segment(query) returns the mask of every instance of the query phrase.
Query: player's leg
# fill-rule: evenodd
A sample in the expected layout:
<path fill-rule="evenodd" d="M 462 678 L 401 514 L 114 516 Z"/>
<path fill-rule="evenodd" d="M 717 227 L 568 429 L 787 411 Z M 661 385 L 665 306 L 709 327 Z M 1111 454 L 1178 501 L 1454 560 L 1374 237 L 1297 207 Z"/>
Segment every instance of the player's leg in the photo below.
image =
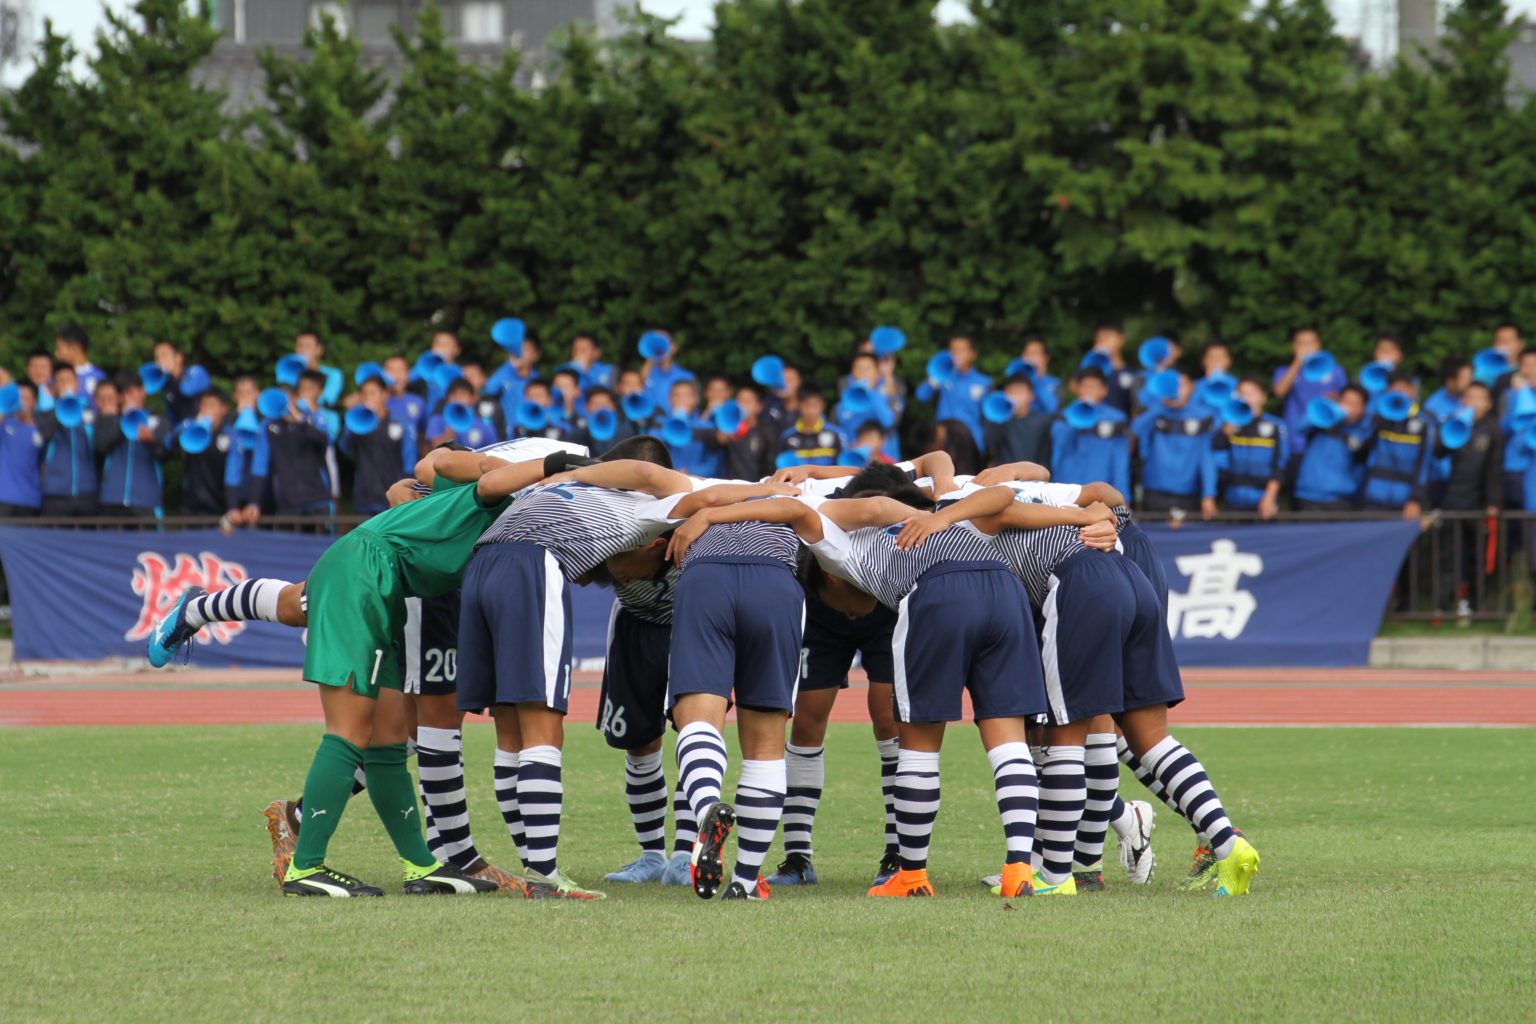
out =
<path fill-rule="evenodd" d="M 893 783 L 898 847 L 899 871 L 869 890 L 869 895 L 898 897 L 931 896 L 933 891 L 926 869 L 931 838 L 940 804 L 940 754 L 946 722 L 899 722 L 900 751 Z"/>
<path fill-rule="evenodd" d="M 492 707 L 490 713 L 494 721 L 497 739 L 494 760 L 494 790 L 500 812 L 509 836 L 512 840 L 519 861 L 526 870 L 528 863 L 525 830 L 518 798 L 517 781 L 522 739 L 515 705 Z"/>
<path fill-rule="evenodd" d="M 1033 895 L 1032 859 L 1038 813 L 1039 793 L 1038 779 L 1026 738 L 1024 717 L 977 718 L 978 731 L 993 774 L 995 796 L 1004 831 L 1006 851 L 1003 870 L 998 879 L 997 894 L 1008 897 Z"/>
<path fill-rule="evenodd" d="M 720 898 L 758 900 L 767 899 L 769 888 L 761 875 L 761 868 L 778 830 L 783 812 L 787 787 L 784 741 L 788 710 L 754 709 L 742 705 L 737 708 L 739 741 L 742 754 L 741 770 L 733 802 L 736 818 L 737 854 L 730 881 Z"/>
<path fill-rule="evenodd" d="M 839 689 L 835 687 L 819 689 L 803 689 L 797 696 L 788 741 L 784 749 L 787 788 L 782 821 L 785 859 L 767 880 L 770 885 L 814 885 L 818 881 L 812 862 L 813 853 L 812 836 L 815 819 L 825 782 L 824 744 L 827 726 Z"/>
<path fill-rule="evenodd" d="M 659 880 L 668 865 L 666 854 L 666 815 L 668 796 L 662 756 L 665 723 L 664 712 L 670 627 L 646 622 L 615 604 L 610 624 L 597 727 L 610 747 L 625 750 L 625 796 L 640 853 L 637 859 L 604 876 L 607 881 L 641 883 Z"/>
<path fill-rule="evenodd" d="M 301 627 L 307 624 L 302 601 L 303 585 L 275 579 L 258 578 L 245 580 L 211 594 L 197 586 L 187 587 L 169 613 L 154 626 L 147 644 L 146 655 L 153 667 L 164 667 L 208 622 L 260 620 Z"/>
<path fill-rule="evenodd" d="M 641 851 L 639 858 L 604 876 L 607 881 L 638 883 L 658 881 L 667 867 L 666 848 L 666 814 L 668 798 L 665 776 L 662 764 L 662 739 L 658 738 L 652 742 L 625 752 L 625 795 L 636 839 Z"/>
<path fill-rule="evenodd" d="M 1103 715 L 1090 719 L 1085 740 L 1084 764 L 1086 788 L 1086 800 L 1082 819 L 1076 837 L 1072 868 L 1079 891 L 1098 891 L 1105 888 L 1102 870 L 1102 858 L 1109 821 L 1118 796 L 1119 763 L 1116 754 L 1114 724 L 1111 716 Z"/>
<path fill-rule="evenodd" d="M 880 885 L 899 869 L 899 861 L 894 802 L 894 781 L 899 753 L 899 744 L 893 697 L 894 668 L 892 663 L 891 646 L 895 618 L 891 616 L 889 624 L 861 648 L 862 663 L 867 676 L 867 705 L 879 760 L 881 789 L 885 815 L 884 851 L 872 884 Z M 888 614 L 888 610 L 881 608 L 880 614 Z"/>

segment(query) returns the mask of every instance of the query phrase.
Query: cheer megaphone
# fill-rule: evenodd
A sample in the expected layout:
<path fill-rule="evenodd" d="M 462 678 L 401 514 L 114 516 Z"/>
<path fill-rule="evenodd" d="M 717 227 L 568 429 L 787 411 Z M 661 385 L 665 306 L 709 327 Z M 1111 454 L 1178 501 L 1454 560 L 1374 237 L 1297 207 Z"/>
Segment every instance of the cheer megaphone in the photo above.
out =
<path fill-rule="evenodd" d="M 1238 382 L 1236 378 L 1227 373 L 1217 372 L 1208 375 L 1197 384 L 1196 391 L 1202 402 L 1212 406 L 1220 407 L 1235 393 Z"/>
<path fill-rule="evenodd" d="M 461 434 L 467 432 L 473 428 L 475 420 L 474 411 L 467 405 L 460 402 L 449 402 L 444 406 L 443 413 L 444 422 L 452 432 Z"/>
<path fill-rule="evenodd" d="M 1358 380 L 1360 385 L 1370 394 L 1374 395 L 1386 389 L 1389 383 L 1393 368 L 1392 364 L 1382 361 L 1376 361 L 1366 365 L 1360 372 Z"/>
<path fill-rule="evenodd" d="M 509 351 L 516 350 L 520 351 L 526 336 L 526 324 L 519 318 L 503 318 L 498 320 L 493 324 L 490 332 L 493 341 L 499 346 Z"/>
<path fill-rule="evenodd" d="M 1315 397 L 1308 402 L 1305 412 L 1307 422 L 1313 427 L 1324 430 L 1330 430 L 1344 421 L 1346 413 L 1339 403 L 1325 397 Z"/>
<path fill-rule="evenodd" d="M 1480 351 L 1474 355 L 1472 362 L 1475 379 L 1490 386 L 1496 383 L 1499 377 L 1513 368 L 1508 358 L 1502 350 L 1495 348 L 1489 348 Z"/>
<path fill-rule="evenodd" d="M 67 428 L 72 428 L 79 425 L 83 421 L 85 408 L 85 401 L 80 395 L 72 393 L 60 396 L 56 401 L 54 411 L 58 423 Z"/>
<path fill-rule="evenodd" d="M 149 413 L 141 408 L 134 408 L 123 413 L 120 419 L 120 428 L 124 437 L 131 441 L 136 441 L 141 430 L 149 423 Z"/>
<path fill-rule="evenodd" d="M 456 380 L 462 378 L 462 370 L 455 364 L 443 362 L 432 373 L 431 383 L 439 390 L 444 391 Z"/>
<path fill-rule="evenodd" d="M 1083 430 L 1091 428 L 1098 422 L 1099 416 L 1097 406 L 1080 399 L 1072 402 L 1063 410 L 1063 416 L 1068 425 L 1077 430 Z"/>
<path fill-rule="evenodd" d="M 1473 415 L 1471 409 L 1462 409 L 1440 426 L 1440 444 L 1448 450 L 1457 450 L 1465 446 L 1470 439 L 1473 425 Z"/>
<path fill-rule="evenodd" d="M 666 357 L 671 349 L 671 342 L 666 335 L 659 331 L 651 330 L 642 335 L 638 344 L 639 351 L 643 358 L 649 361 L 658 361 Z"/>
<path fill-rule="evenodd" d="M 9 383 L 0 388 L 0 416 L 8 416 L 17 412 L 21 409 L 20 388 L 14 383 Z"/>
<path fill-rule="evenodd" d="M 870 333 L 870 340 L 875 355 L 883 358 L 894 354 L 902 349 L 906 343 L 906 337 L 903 331 L 899 328 L 891 326 L 878 326 Z"/>
<path fill-rule="evenodd" d="M 876 403 L 874 391 L 867 385 L 860 383 L 855 383 L 848 386 L 844 391 L 841 397 L 841 402 L 845 410 L 855 414 L 868 412 L 874 409 Z"/>
<path fill-rule="evenodd" d="M 257 403 L 257 410 L 263 418 L 270 419 L 282 417 L 287 413 L 289 406 L 289 395 L 280 388 L 267 388 L 260 393 Z"/>
<path fill-rule="evenodd" d="M 354 435 L 366 435 L 375 431 L 380 423 L 380 418 L 374 410 L 363 405 L 357 405 L 346 411 L 344 419 L 347 430 Z"/>
<path fill-rule="evenodd" d="M 259 434 L 260 426 L 256 411 L 249 408 L 241 409 L 236 417 L 234 427 L 237 442 L 243 447 L 249 447 L 255 443 Z"/>
<path fill-rule="evenodd" d="M 871 451 L 867 448 L 846 448 L 838 454 L 836 465 L 844 467 L 862 468 L 868 464 L 871 457 Z"/>
<path fill-rule="evenodd" d="M 1301 373 L 1302 377 L 1309 382 L 1318 383 L 1326 381 L 1335 371 L 1337 364 L 1333 355 L 1325 351 L 1320 351 L 1308 356 L 1303 362 Z"/>
<path fill-rule="evenodd" d="M 1157 372 L 1152 374 L 1147 378 L 1146 387 L 1151 396 L 1164 401 L 1170 401 L 1178 398 L 1180 385 L 1180 376 L 1177 370 L 1170 369 Z"/>
<path fill-rule="evenodd" d="M 684 445 L 690 442 L 693 436 L 692 426 L 686 417 L 678 415 L 669 415 L 662 422 L 660 429 L 661 439 L 669 446 L 676 447 Z"/>
<path fill-rule="evenodd" d="M 607 441 L 613 438 L 617 432 L 618 422 L 618 415 L 611 409 L 603 408 L 593 411 L 588 419 L 588 431 L 593 439 L 599 441 Z"/>
<path fill-rule="evenodd" d="M 1407 418 L 1412 408 L 1412 399 L 1400 392 L 1390 391 L 1380 395 L 1377 401 L 1377 412 L 1382 418 L 1391 422 L 1400 422 Z"/>
<path fill-rule="evenodd" d="M 1079 368 L 1097 368 L 1106 375 L 1113 373 L 1113 362 L 1108 353 L 1095 349 L 1087 353 L 1080 362 Z"/>
<path fill-rule="evenodd" d="M 213 428 L 210 420 L 203 418 L 199 418 L 184 425 L 178 433 L 178 445 L 187 454 L 199 454 L 207 450 L 213 438 Z"/>
<path fill-rule="evenodd" d="M 394 381 L 379 362 L 367 361 L 358 366 L 354 372 L 354 383 L 360 387 L 369 379 L 378 379 L 385 388 L 393 387 Z"/>
<path fill-rule="evenodd" d="M 1038 379 L 1038 371 L 1032 362 L 1020 357 L 1013 360 L 1009 363 L 1005 371 L 1005 377 L 1010 377 L 1022 374 L 1029 379 L 1032 384 Z"/>
<path fill-rule="evenodd" d="M 1155 336 L 1143 342 L 1138 349 L 1138 359 L 1142 367 L 1149 370 L 1154 370 L 1169 359 L 1172 353 L 1172 344 L 1167 338 L 1160 336 Z"/>
<path fill-rule="evenodd" d="M 185 371 L 177 388 L 184 397 L 196 397 L 209 389 L 211 385 L 210 377 L 205 367 L 198 365 L 193 365 Z"/>
<path fill-rule="evenodd" d="M 956 369 L 953 358 L 948 351 L 941 351 L 934 354 L 928 361 L 926 365 L 926 373 L 929 378 L 940 383 L 945 383 L 955 379 Z"/>
<path fill-rule="evenodd" d="M 296 353 L 284 357 L 278 361 L 275 371 L 275 377 L 278 383 L 291 387 L 296 386 L 302 374 L 308 370 L 309 366 L 307 358 Z"/>
<path fill-rule="evenodd" d="M 995 391 L 985 397 L 982 403 L 982 415 L 987 421 L 998 424 L 1005 423 L 1013 417 L 1016 408 L 1011 398 L 1002 392 Z"/>
<path fill-rule="evenodd" d="M 168 375 L 158 364 L 151 362 L 142 365 L 137 372 L 147 394 L 157 394 L 164 388 Z"/>
<path fill-rule="evenodd" d="M 715 411 L 714 416 L 715 425 L 720 432 L 733 436 L 739 428 L 744 418 L 744 412 L 738 403 L 733 400 L 728 400 L 720 405 Z"/>
<path fill-rule="evenodd" d="M 655 410 L 654 402 L 643 392 L 634 392 L 624 396 L 621 400 L 621 406 L 625 415 L 629 420 L 637 422 L 645 420 L 651 417 Z"/>
<path fill-rule="evenodd" d="M 430 383 L 434 380 L 434 374 L 446 362 L 441 355 L 429 349 L 419 357 L 410 372 L 409 377 L 410 381 L 422 381 Z"/>
<path fill-rule="evenodd" d="M 775 390 L 785 387 L 785 365 L 783 359 L 774 355 L 767 355 L 759 358 L 753 363 L 750 373 L 753 380 L 761 386 Z"/>
<path fill-rule="evenodd" d="M 546 408 L 530 400 L 523 400 L 518 405 L 515 418 L 517 425 L 526 431 L 535 432 L 543 430 L 549 425 L 549 413 Z"/>
<path fill-rule="evenodd" d="M 1234 395 L 1227 400 L 1222 407 L 1221 414 L 1222 421 L 1240 428 L 1252 423 L 1255 418 L 1253 410 L 1246 400 Z"/>

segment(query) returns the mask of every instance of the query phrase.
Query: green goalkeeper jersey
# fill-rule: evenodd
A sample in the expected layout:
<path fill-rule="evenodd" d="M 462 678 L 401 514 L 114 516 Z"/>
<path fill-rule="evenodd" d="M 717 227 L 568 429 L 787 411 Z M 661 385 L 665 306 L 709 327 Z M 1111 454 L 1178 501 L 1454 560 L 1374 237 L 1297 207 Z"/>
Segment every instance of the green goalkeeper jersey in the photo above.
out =
<path fill-rule="evenodd" d="M 438 477 L 432 495 L 396 506 L 364 522 L 356 529 L 371 533 L 388 544 L 395 554 L 402 582 L 408 595 L 426 597 L 447 593 L 459 587 L 475 542 L 510 503 L 511 498 L 504 498 L 489 506 L 480 503 L 476 486 L 451 482 Z"/>

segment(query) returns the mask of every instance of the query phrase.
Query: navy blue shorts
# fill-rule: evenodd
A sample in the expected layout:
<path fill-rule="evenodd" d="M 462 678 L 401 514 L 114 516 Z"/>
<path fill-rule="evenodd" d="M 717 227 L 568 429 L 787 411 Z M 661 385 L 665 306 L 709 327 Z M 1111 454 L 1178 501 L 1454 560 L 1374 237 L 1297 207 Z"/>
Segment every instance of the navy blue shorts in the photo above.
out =
<path fill-rule="evenodd" d="M 427 695 L 448 695 L 456 692 L 460 595 L 457 590 L 446 594 L 422 598 L 406 597 L 406 620 L 399 648 L 402 665 L 401 675 L 404 693 Z"/>
<path fill-rule="evenodd" d="M 482 546 L 471 558 L 463 581 L 458 656 L 458 707 L 469 712 L 498 704 L 539 703 L 561 712 L 566 711 L 571 682 L 572 642 L 571 602 L 567 584 L 552 553 L 525 541 Z"/>
<path fill-rule="evenodd" d="M 791 570 L 776 559 L 743 556 L 730 560 L 700 559 L 688 562 L 675 589 L 667 710 L 682 696 L 699 692 L 734 699 L 737 705 L 752 710 L 792 710 L 797 690 L 805 609 L 804 592 Z"/>
<path fill-rule="evenodd" d="M 1042 650 L 1051 724 L 1060 725 L 1156 704 L 1174 705 L 1183 699 L 1182 683 L 1162 607 L 1146 577 L 1126 556 L 1087 549 L 1069 557 L 1056 567 L 1043 608 Z"/>
<path fill-rule="evenodd" d="M 611 747 L 628 750 L 642 747 L 664 735 L 671 627 L 647 622 L 632 614 L 615 601 L 610 623 L 597 726 Z"/>
<path fill-rule="evenodd" d="M 868 615 L 851 618 L 814 599 L 807 599 L 803 645 L 806 671 L 799 687 L 805 691 L 848 687 L 848 672 L 857 653 L 870 682 L 890 684 L 895 677 L 890 644 L 897 619 L 896 613 L 880 604 Z"/>
<path fill-rule="evenodd" d="M 1036 715 L 1046 709 L 1040 654 L 1033 637 L 1033 620 L 1026 591 L 1018 578 L 1000 562 L 946 562 L 927 571 L 900 605 L 893 641 L 895 706 L 899 722 L 950 722 L 962 720 L 962 691 L 970 690 L 975 719 Z"/>
<path fill-rule="evenodd" d="M 1166 618 L 1168 599 L 1168 585 L 1164 567 L 1149 537 L 1136 522 L 1131 521 L 1120 531 L 1119 536 L 1124 556 L 1136 565 L 1151 585 Z"/>

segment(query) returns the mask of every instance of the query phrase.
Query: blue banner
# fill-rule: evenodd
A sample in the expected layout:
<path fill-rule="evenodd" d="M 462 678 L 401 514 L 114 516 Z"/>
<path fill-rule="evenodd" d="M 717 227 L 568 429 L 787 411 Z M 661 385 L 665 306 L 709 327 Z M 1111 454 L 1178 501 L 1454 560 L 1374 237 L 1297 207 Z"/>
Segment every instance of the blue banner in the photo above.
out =
<path fill-rule="evenodd" d="M 1368 664 L 1370 642 L 1378 631 L 1397 573 L 1420 528 L 1416 521 L 1219 525 L 1187 522 L 1176 530 L 1164 524 L 1143 525 L 1164 565 L 1169 587 L 1168 623 L 1181 666 L 1355 666 Z"/>

